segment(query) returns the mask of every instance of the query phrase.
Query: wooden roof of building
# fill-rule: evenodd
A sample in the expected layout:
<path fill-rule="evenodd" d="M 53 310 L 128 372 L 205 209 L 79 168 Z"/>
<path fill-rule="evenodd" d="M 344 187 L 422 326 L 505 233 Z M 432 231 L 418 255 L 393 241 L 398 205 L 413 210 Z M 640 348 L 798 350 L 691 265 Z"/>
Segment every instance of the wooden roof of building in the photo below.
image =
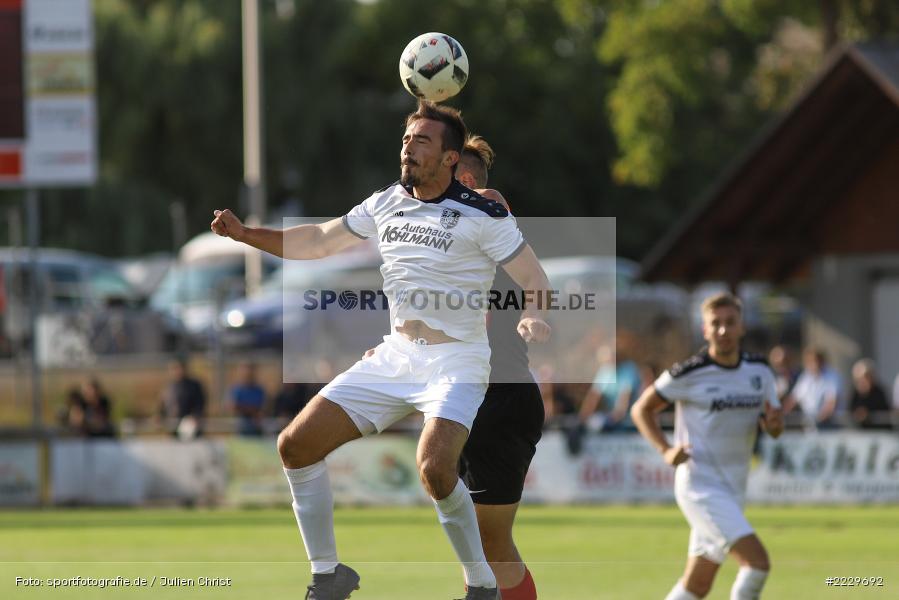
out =
<path fill-rule="evenodd" d="M 761 280 L 780 282 L 804 278 L 815 255 L 899 252 L 899 45 L 871 44 L 848 45 L 833 54 L 825 67 L 791 108 L 767 127 L 756 140 L 713 186 L 704 199 L 653 248 L 642 264 L 645 279 L 692 283 L 708 280 L 728 281 Z"/>

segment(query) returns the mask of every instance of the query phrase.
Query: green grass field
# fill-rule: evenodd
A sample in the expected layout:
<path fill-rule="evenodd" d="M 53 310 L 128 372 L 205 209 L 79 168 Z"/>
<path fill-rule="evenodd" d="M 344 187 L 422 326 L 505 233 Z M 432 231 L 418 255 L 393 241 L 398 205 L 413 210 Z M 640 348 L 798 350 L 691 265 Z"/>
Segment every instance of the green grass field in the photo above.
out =
<path fill-rule="evenodd" d="M 304 598 L 308 569 L 291 510 L 69 510 L 0 512 L 0 598 L 5 599 L 241 599 L 287 600 Z M 617 599 L 662 599 L 683 569 L 688 530 L 676 507 L 617 507 L 526 507 L 521 510 L 516 537 L 533 574 L 542 600 Z M 766 599 L 899 598 L 899 511 L 896 507 L 815 508 L 750 508 L 749 516 L 770 551 L 774 567 L 765 595 Z M 361 572 L 363 588 L 353 595 L 353 600 L 444 600 L 460 597 L 461 573 L 432 511 L 426 508 L 400 509 L 347 509 L 337 510 L 337 537 L 342 560 Z M 77 577 L 146 578 L 153 587 L 50 588 L 48 579 Z M 883 577 L 883 587 L 827 587 L 825 577 Z M 710 598 L 726 599 L 736 568 L 728 561 Z M 199 587 L 201 577 L 230 578 L 230 587 Z M 191 579 L 193 587 L 162 586 L 162 577 Z M 41 579 L 42 587 L 16 585 L 16 577 Z"/>

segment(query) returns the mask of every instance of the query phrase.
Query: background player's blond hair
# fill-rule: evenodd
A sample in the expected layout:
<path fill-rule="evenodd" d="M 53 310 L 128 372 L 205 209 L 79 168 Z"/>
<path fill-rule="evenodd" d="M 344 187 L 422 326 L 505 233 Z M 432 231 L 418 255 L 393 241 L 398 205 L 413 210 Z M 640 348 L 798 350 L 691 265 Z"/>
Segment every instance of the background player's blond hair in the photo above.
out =
<path fill-rule="evenodd" d="M 705 299 L 701 306 L 702 313 L 712 310 L 725 307 L 732 307 L 742 314 L 743 310 L 742 301 L 736 296 L 730 293 L 722 292 L 713 295 Z"/>
<path fill-rule="evenodd" d="M 494 162 L 495 152 L 486 140 L 482 137 L 478 135 L 469 135 L 466 139 L 463 149 L 461 161 L 475 179 L 478 187 L 482 188 L 486 187 L 488 179 L 488 172 Z"/>

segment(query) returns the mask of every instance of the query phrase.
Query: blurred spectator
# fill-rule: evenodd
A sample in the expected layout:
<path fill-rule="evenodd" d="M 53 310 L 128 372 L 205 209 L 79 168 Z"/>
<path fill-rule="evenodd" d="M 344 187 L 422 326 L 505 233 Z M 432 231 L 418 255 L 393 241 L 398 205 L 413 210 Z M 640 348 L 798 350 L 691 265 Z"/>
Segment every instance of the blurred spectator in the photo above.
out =
<path fill-rule="evenodd" d="M 781 345 L 776 345 L 769 352 L 768 360 L 775 377 L 775 382 L 778 398 L 783 404 L 796 382 L 799 376 L 799 371 L 795 367 L 793 363 L 793 354 L 785 347 Z"/>
<path fill-rule="evenodd" d="M 111 419 L 111 401 L 103 389 L 98 379 L 94 378 L 82 382 L 81 393 L 84 403 L 85 420 L 86 426 L 85 434 L 90 437 L 115 437 L 115 431 Z"/>
<path fill-rule="evenodd" d="M 534 378 L 540 390 L 544 405 L 545 418 L 544 429 L 558 429 L 563 432 L 569 452 L 573 455 L 579 454 L 582 448 L 583 428 L 580 424 L 577 417 L 577 409 L 574 398 L 565 386 L 555 381 L 555 372 L 552 366 L 544 364 L 535 371 Z"/>
<path fill-rule="evenodd" d="M 603 345 L 597 352 L 599 367 L 592 385 L 583 401 L 579 413 L 580 421 L 591 431 L 636 431 L 630 419 L 629 410 L 631 405 L 636 399 L 642 384 L 638 368 L 635 363 L 622 355 L 620 348 L 617 354 L 612 352 L 611 347 Z"/>
<path fill-rule="evenodd" d="M 285 382 L 273 401 L 272 415 L 277 421 L 279 431 L 288 424 L 323 387 L 334 378 L 334 366 L 328 359 L 321 359 L 316 362 L 311 382 Z"/>
<path fill-rule="evenodd" d="M 161 397 L 160 415 L 164 418 L 173 420 L 175 425 L 172 431 L 173 435 L 182 439 L 192 439 L 202 435 L 206 400 L 206 395 L 203 385 L 189 374 L 187 362 L 181 358 L 169 363 L 170 381 L 162 392 Z"/>
<path fill-rule="evenodd" d="M 785 413 L 791 412 L 796 405 L 801 410 L 803 424 L 806 429 L 823 429 L 833 427 L 834 423 L 833 419 L 837 408 L 840 388 L 839 377 L 826 363 L 826 357 L 822 350 L 811 347 L 806 349 L 803 355 L 803 364 L 804 368 L 797 381 L 785 404 Z"/>
<path fill-rule="evenodd" d="M 66 428 L 69 432 L 83 435 L 85 430 L 85 404 L 79 388 L 70 388 L 66 395 L 65 403 L 59 413 L 58 419 L 62 427 Z"/>
<path fill-rule="evenodd" d="M 59 416 L 60 423 L 72 433 L 87 437 L 115 437 L 115 430 L 111 421 L 111 403 L 98 380 L 92 378 L 82 383 L 79 387 L 70 389 L 67 393 L 65 404 Z"/>
<path fill-rule="evenodd" d="M 256 376 L 256 365 L 252 363 L 245 363 L 239 366 L 237 383 L 230 388 L 230 397 L 234 412 L 238 418 L 238 434 L 243 435 L 262 435 L 262 413 L 266 395 L 264 388 L 258 383 Z"/>
<path fill-rule="evenodd" d="M 535 379 L 540 390 L 544 405 L 545 419 L 545 427 L 562 424 L 566 417 L 571 417 L 576 414 L 576 408 L 574 400 L 563 387 L 554 381 L 555 374 L 553 368 L 548 365 L 542 365 L 535 374 Z"/>
<path fill-rule="evenodd" d="M 272 415 L 277 421 L 279 431 L 289 423 L 305 406 L 311 398 L 314 393 L 310 395 L 310 384 L 295 382 L 285 382 L 273 400 Z"/>
<path fill-rule="evenodd" d="M 883 386 L 877 381 L 875 366 L 871 359 L 863 359 L 856 362 L 852 369 L 853 385 L 854 389 L 851 397 L 850 410 L 851 417 L 854 424 L 864 429 L 891 429 L 890 408 Z"/>

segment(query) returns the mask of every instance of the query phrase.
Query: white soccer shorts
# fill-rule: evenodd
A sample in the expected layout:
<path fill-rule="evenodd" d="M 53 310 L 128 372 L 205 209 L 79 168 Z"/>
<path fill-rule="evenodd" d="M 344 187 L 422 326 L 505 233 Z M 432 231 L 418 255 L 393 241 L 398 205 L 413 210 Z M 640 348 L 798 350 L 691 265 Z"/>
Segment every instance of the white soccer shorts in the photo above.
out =
<path fill-rule="evenodd" d="M 458 422 L 470 430 L 487 389 L 490 370 L 490 344 L 458 342 L 424 345 L 414 343 L 398 333 L 386 336 L 370 357 L 363 358 L 324 387 L 318 394 L 343 407 L 363 435 L 381 431 L 417 409 L 427 419 L 438 417 Z"/>
<path fill-rule="evenodd" d="M 719 564 L 723 563 L 732 546 L 740 539 L 755 532 L 743 513 L 743 500 L 723 483 L 691 480 L 690 472 L 686 463 L 677 467 L 675 478 L 675 496 L 678 505 L 691 527 L 688 551 L 689 556 L 700 556 Z"/>

